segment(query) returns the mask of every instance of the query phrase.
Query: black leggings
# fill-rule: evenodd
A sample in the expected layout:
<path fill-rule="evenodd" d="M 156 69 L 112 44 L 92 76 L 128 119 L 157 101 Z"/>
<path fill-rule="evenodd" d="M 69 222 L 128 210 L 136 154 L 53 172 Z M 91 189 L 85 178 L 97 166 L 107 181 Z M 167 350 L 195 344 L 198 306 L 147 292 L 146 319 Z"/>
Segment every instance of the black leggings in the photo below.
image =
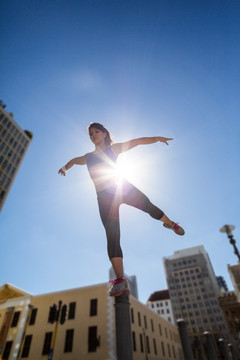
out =
<path fill-rule="evenodd" d="M 119 208 L 122 203 L 124 203 L 139 209 L 147 213 L 152 217 L 158 220 L 162 218 L 164 214 L 163 211 L 151 203 L 147 196 L 130 183 L 125 181 L 122 186 L 117 188 L 113 187 L 99 192 L 97 194 L 99 209 L 101 219 L 106 231 L 107 239 L 107 243 L 108 255 L 110 260 L 115 257 L 123 257 L 123 255 L 120 244 L 120 233 L 119 212 Z"/>

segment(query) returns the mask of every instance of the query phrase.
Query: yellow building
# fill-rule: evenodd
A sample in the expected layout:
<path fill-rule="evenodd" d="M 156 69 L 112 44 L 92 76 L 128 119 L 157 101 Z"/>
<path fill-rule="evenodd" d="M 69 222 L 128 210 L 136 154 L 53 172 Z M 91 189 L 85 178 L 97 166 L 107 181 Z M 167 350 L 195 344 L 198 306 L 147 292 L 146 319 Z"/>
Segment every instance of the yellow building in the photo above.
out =
<path fill-rule="evenodd" d="M 108 296 L 108 283 L 34 296 L 9 284 L 0 287 L 0 360 L 11 360 L 23 359 L 36 360 L 45 360 L 50 359 L 50 349 L 54 347 L 52 359 L 57 360 L 116 360 L 115 325 L 114 299 Z M 133 360 L 184 360 L 177 328 L 156 314 L 130 295 L 130 306 L 133 352 Z M 57 322 L 55 316 L 60 308 Z"/>

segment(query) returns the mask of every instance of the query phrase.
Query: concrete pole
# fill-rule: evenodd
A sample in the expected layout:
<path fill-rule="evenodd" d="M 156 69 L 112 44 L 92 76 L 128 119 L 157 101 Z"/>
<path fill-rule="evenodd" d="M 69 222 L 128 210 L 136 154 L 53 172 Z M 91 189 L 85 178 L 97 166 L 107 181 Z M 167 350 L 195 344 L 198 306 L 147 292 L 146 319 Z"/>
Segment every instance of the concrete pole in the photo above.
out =
<path fill-rule="evenodd" d="M 184 360 L 194 360 L 190 341 L 187 330 L 187 326 L 185 320 L 183 319 L 178 319 L 177 321 L 177 325 L 180 337 L 184 355 Z"/>
<path fill-rule="evenodd" d="M 116 334 L 117 360 L 133 360 L 132 336 L 131 327 L 130 310 L 129 293 L 123 293 L 122 295 L 115 297 L 115 312 Z"/>
<path fill-rule="evenodd" d="M 232 360 L 237 360 L 237 357 L 234 349 L 232 344 L 230 342 L 228 345 L 228 348 L 232 356 Z"/>
<path fill-rule="evenodd" d="M 231 359 L 228 348 L 227 347 L 225 342 L 222 338 L 218 340 L 219 345 L 221 353 L 224 357 L 224 360 L 231 360 Z"/>
<path fill-rule="evenodd" d="M 207 359 L 210 360 L 218 360 L 218 357 L 211 333 L 207 331 L 205 331 L 203 335 L 205 340 L 206 349 Z"/>

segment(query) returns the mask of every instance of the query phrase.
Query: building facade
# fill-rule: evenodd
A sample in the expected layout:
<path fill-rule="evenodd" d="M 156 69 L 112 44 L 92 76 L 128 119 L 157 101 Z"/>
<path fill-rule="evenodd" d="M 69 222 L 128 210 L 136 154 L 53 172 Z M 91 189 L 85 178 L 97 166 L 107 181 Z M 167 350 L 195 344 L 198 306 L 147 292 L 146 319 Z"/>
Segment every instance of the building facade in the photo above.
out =
<path fill-rule="evenodd" d="M 175 325 L 175 321 L 170 297 L 169 292 L 169 290 L 163 290 L 161 291 L 157 291 L 150 295 L 150 296 L 147 302 L 147 307 L 151 309 L 160 316 L 164 318 L 166 320 Z"/>
<path fill-rule="evenodd" d="M 188 328 L 188 332 L 193 342 L 195 349 L 196 359 L 203 351 L 201 341 L 202 335 L 204 331 L 210 331 L 216 339 L 223 338 L 228 341 L 230 340 L 229 331 L 218 299 L 220 295 L 220 290 L 217 283 L 213 268 L 208 255 L 202 246 L 199 246 L 174 252 L 172 256 L 164 259 L 164 263 L 169 290 L 172 303 L 175 320 L 182 318 L 186 321 Z"/>
<path fill-rule="evenodd" d="M 124 275 L 127 279 L 128 280 L 130 289 L 131 295 L 137 299 L 138 299 L 138 294 L 137 279 L 135 275 L 130 276 L 124 273 Z M 115 272 L 114 271 L 112 266 L 109 271 L 109 280 L 111 280 L 116 278 Z"/>
<path fill-rule="evenodd" d="M 225 316 L 225 318 L 227 322 L 230 333 L 237 337 L 237 339 L 240 339 L 240 303 L 237 299 L 234 291 L 230 291 L 225 293 L 219 297 L 219 302 Z"/>
<path fill-rule="evenodd" d="M 74 360 L 79 359 L 88 360 L 116 360 L 115 327 L 114 299 L 108 296 L 109 284 L 102 284 L 35 296 L 24 292 L 6 283 L 0 289 L 0 358 L 7 360 L 19 360 L 25 358 L 31 360 L 48 360 L 53 353 L 53 359 L 62 360 Z M 183 360 L 183 355 L 177 328 L 157 315 L 130 295 L 130 307 L 133 353 L 134 360 Z M 56 320 L 56 311 L 60 310 L 57 322 Z"/>
<path fill-rule="evenodd" d="M 228 292 L 228 288 L 225 280 L 222 276 L 217 276 L 216 278 L 219 288 L 222 293 L 227 292 Z"/>
<path fill-rule="evenodd" d="M 228 265 L 228 270 L 232 284 L 233 284 L 234 290 L 238 301 L 240 302 L 240 265 L 239 263 L 235 265 Z"/>
<path fill-rule="evenodd" d="M 32 133 L 26 130 L 22 130 L 18 124 L 14 121 L 12 113 L 8 113 L 5 109 L 5 105 L 0 101 L 0 212 L 2 208 L 19 169 L 28 148 L 32 139 Z"/>

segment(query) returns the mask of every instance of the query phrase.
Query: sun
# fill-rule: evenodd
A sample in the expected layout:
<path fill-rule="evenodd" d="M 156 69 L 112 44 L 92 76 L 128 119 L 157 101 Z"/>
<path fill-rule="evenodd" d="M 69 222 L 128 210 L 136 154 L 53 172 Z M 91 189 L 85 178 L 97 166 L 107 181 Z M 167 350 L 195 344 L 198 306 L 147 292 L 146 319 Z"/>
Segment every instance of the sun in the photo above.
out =
<path fill-rule="evenodd" d="M 124 178 L 131 182 L 136 182 L 139 178 L 141 170 L 139 169 L 139 165 L 137 161 L 135 161 L 129 160 L 127 156 L 124 155 L 126 154 L 122 154 L 118 159 L 116 167 L 116 173 L 118 178 L 118 182 L 121 182 Z"/>

